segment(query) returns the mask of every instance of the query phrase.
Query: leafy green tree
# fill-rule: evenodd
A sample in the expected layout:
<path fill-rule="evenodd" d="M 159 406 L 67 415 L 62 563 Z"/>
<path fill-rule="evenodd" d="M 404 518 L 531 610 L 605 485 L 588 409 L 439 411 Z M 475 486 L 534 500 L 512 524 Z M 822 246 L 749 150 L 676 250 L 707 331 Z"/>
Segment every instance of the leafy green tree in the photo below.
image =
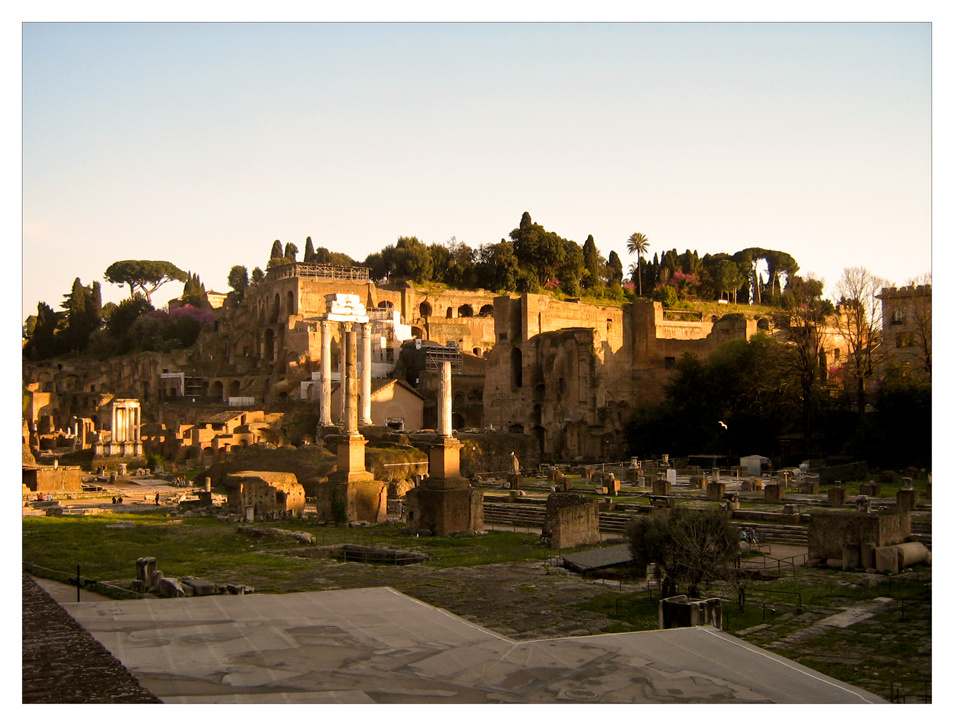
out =
<path fill-rule="evenodd" d="M 315 261 L 315 249 L 312 240 L 309 235 L 306 240 L 303 262 L 307 263 L 311 263 Z"/>
<path fill-rule="evenodd" d="M 593 236 L 589 235 L 584 243 L 582 247 L 584 269 L 584 273 L 581 280 L 583 286 L 590 289 L 604 286 L 602 272 L 605 262 L 602 258 L 595 244 Z"/>
<path fill-rule="evenodd" d="M 562 262 L 556 273 L 560 288 L 563 293 L 571 297 L 578 297 L 580 293 L 580 282 L 586 273 L 583 249 L 575 241 L 569 240 L 563 240 L 564 253 Z"/>
<path fill-rule="evenodd" d="M 711 283 L 713 288 L 719 295 L 720 299 L 723 292 L 731 295 L 732 301 L 737 303 L 737 292 L 744 282 L 744 278 L 737 264 L 729 259 L 722 259 L 717 262 L 712 269 L 711 274 Z"/>
<path fill-rule="evenodd" d="M 89 300 L 89 291 L 81 282 L 80 278 L 76 278 L 73 283 L 71 293 L 67 296 L 63 306 L 66 311 L 65 318 L 65 327 L 62 333 L 65 339 L 66 346 L 72 353 L 77 354 L 85 350 L 90 335 L 94 330 L 88 316 Z"/>
<path fill-rule="evenodd" d="M 134 260 L 125 260 L 112 263 L 105 272 L 105 279 L 111 283 L 121 285 L 128 284 L 130 288 L 130 298 L 134 297 L 138 291 L 142 293 L 146 299 L 151 302 L 151 295 L 166 282 L 173 281 L 185 282 L 188 278 L 187 274 L 170 262 L 166 261 Z"/>
<path fill-rule="evenodd" d="M 229 285 L 232 289 L 232 296 L 236 302 L 243 302 L 246 291 L 249 285 L 249 278 L 246 266 L 236 265 L 230 269 L 227 280 Z"/>
<path fill-rule="evenodd" d="M 122 301 L 107 312 L 105 326 L 106 332 L 115 345 L 119 355 L 133 350 L 134 342 L 130 335 L 134 324 L 139 317 L 154 310 L 150 301 L 143 295 L 138 293 Z"/>
<path fill-rule="evenodd" d="M 564 261 L 565 253 L 564 240 L 553 232 L 549 232 L 540 225 L 532 222 L 528 212 L 524 212 L 519 227 L 513 230 L 510 235 L 513 245 L 513 251 L 521 268 L 535 276 L 537 282 L 540 287 L 545 287 L 554 276 Z"/>
<path fill-rule="evenodd" d="M 615 251 L 611 250 L 607 259 L 607 285 L 617 284 L 621 284 L 623 279 L 623 265 L 621 259 Z"/>
<path fill-rule="evenodd" d="M 185 282 L 182 295 L 179 298 L 183 303 L 197 307 L 211 308 L 207 298 L 206 290 L 197 273 L 188 273 L 188 278 Z"/>
<path fill-rule="evenodd" d="M 476 258 L 477 285 L 482 288 L 497 292 L 511 292 L 517 290 L 517 286 L 521 273 L 518 261 L 514 253 L 512 244 L 502 239 L 498 244 L 483 245 L 478 248 Z"/>
<path fill-rule="evenodd" d="M 370 279 L 376 282 L 382 281 L 386 279 L 389 273 L 388 265 L 382 253 L 380 252 L 375 252 L 368 255 L 361 266 L 368 268 Z"/>
<path fill-rule="evenodd" d="M 646 253 L 650 245 L 647 237 L 643 234 L 639 232 L 635 232 L 627 239 L 627 251 L 631 254 L 637 254 L 637 272 L 636 276 L 638 280 L 638 294 L 642 298 L 642 258 Z"/>
<path fill-rule="evenodd" d="M 432 279 L 433 273 L 433 265 L 428 247 L 416 237 L 400 237 L 395 245 L 391 254 L 391 269 L 393 275 L 420 283 L 426 282 Z"/>
<path fill-rule="evenodd" d="M 679 301 L 677 290 L 672 286 L 667 284 L 659 287 L 653 291 L 652 300 L 662 303 L 664 307 L 669 308 L 675 307 Z"/>
<path fill-rule="evenodd" d="M 255 267 L 252 272 L 250 278 L 250 285 L 256 285 L 262 283 L 265 279 L 265 274 L 260 267 Z"/>
<path fill-rule="evenodd" d="M 283 258 L 291 262 L 296 262 L 296 257 L 299 251 L 296 245 L 290 242 L 285 244 L 283 254 Z"/>
<path fill-rule="evenodd" d="M 837 329 L 846 344 L 846 393 L 860 416 L 865 414 L 867 383 L 873 376 L 880 361 L 882 333 L 879 321 L 879 302 L 876 296 L 886 283 L 862 267 L 849 267 L 844 270 L 835 288 L 835 294 L 838 299 L 838 308 L 834 318 Z M 854 387 L 850 394 L 847 387 Z"/>
<path fill-rule="evenodd" d="M 780 296 L 779 306 L 772 313 L 773 324 L 786 341 L 781 362 L 787 374 L 797 381 L 800 390 L 801 432 L 808 449 L 812 450 L 815 437 L 814 420 L 829 396 L 827 382 L 827 363 L 825 357 L 825 348 L 829 338 L 828 320 L 834 311 L 831 302 L 822 299 L 823 283 L 813 279 L 805 280 L 793 275 L 784 294 Z"/>
<path fill-rule="evenodd" d="M 719 510 L 676 507 L 666 516 L 645 515 L 632 518 L 626 530 L 629 546 L 637 571 L 644 571 L 648 565 L 655 564 L 664 598 L 674 595 L 680 587 L 685 587 L 690 597 L 700 597 L 703 588 L 713 581 L 725 578 L 738 557 L 740 537 L 738 529 Z"/>
<path fill-rule="evenodd" d="M 279 259 L 283 257 L 283 249 L 280 240 L 276 239 L 272 244 L 269 260 L 275 259 Z"/>
<path fill-rule="evenodd" d="M 39 302 L 37 309 L 37 314 L 31 339 L 27 347 L 30 357 L 34 359 L 44 359 L 53 357 L 60 354 L 60 346 L 56 335 L 62 316 L 56 312 L 47 303 Z"/>

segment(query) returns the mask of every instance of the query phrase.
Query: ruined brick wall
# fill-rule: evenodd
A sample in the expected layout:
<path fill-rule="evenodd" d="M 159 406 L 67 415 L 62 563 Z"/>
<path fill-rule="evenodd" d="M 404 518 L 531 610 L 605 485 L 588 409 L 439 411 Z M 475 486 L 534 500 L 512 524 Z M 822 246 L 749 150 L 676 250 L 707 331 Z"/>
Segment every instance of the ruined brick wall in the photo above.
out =
<path fill-rule="evenodd" d="M 549 496 L 547 500 L 545 518 L 542 530 L 543 537 L 549 538 L 551 547 L 558 549 L 565 549 L 600 542 L 598 502 L 583 495 L 567 492 L 557 492 Z"/>
<path fill-rule="evenodd" d="M 45 467 L 33 469 L 24 468 L 22 484 L 33 492 L 50 493 L 54 494 L 58 493 L 77 492 L 82 492 L 82 470 L 78 467 L 60 467 L 55 469 Z"/>
<path fill-rule="evenodd" d="M 294 474 L 283 472 L 262 472 L 244 471 L 229 475 L 226 481 L 227 492 L 227 505 L 230 511 L 244 515 L 247 507 L 254 507 L 256 517 L 281 516 L 300 516 L 304 513 L 305 499 L 304 489 L 298 482 Z"/>

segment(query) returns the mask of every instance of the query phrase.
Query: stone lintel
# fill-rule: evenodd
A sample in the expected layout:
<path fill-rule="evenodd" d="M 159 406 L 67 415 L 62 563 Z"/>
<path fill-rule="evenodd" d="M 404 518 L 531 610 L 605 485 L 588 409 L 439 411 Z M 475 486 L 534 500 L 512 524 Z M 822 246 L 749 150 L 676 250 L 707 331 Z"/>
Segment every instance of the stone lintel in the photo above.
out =
<path fill-rule="evenodd" d="M 368 323 L 370 320 L 369 316 L 365 315 L 346 315 L 334 313 L 329 313 L 326 317 L 327 321 L 350 323 Z"/>

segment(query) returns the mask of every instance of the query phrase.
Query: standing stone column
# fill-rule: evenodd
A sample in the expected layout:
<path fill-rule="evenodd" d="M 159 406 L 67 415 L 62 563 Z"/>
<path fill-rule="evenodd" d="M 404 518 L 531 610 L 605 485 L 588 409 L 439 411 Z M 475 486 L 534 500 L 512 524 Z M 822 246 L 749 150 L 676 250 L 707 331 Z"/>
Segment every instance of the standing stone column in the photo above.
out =
<path fill-rule="evenodd" d="M 451 437 L 453 433 L 452 420 L 451 362 L 445 360 L 441 365 L 441 376 L 439 382 L 438 433 L 442 436 L 447 437 Z"/>
<path fill-rule="evenodd" d="M 134 440 L 137 444 L 141 442 L 141 437 L 140 433 L 141 427 L 141 408 L 137 405 L 135 412 L 135 421 Z"/>
<path fill-rule="evenodd" d="M 118 409 L 118 408 L 114 403 L 112 410 L 112 418 L 111 423 L 112 441 L 114 443 L 119 441 Z"/>
<path fill-rule="evenodd" d="M 372 323 L 360 323 L 362 334 L 360 414 L 360 425 L 367 426 L 372 426 L 371 407 L 371 390 L 372 368 L 371 339 Z"/>
<path fill-rule="evenodd" d="M 331 345 L 332 325 L 331 321 L 321 320 L 321 327 L 320 396 L 319 402 L 320 416 L 320 426 L 329 427 L 333 425 L 331 413 Z"/>
<path fill-rule="evenodd" d="M 345 353 L 345 364 L 343 394 L 345 404 L 344 421 L 345 434 L 352 435 L 358 433 L 358 391 L 357 368 L 357 348 L 356 333 L 352 323 L 344 323 Z"/>

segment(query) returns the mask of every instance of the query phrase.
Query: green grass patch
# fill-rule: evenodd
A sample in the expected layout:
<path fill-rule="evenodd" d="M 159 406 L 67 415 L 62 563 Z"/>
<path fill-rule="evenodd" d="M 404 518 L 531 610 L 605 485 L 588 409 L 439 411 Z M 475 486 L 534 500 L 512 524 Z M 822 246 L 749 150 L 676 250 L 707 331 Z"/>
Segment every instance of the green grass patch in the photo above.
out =
<path fill-rule="evenodd" d="M 284 536 L 261 536 L 239 532 L 237 525 L 209 518 L 172 519 L 160 513 L 38 518 L 23 519 L 23 560 L 37 575 L 66 582 L 80 565 L 82 576 L 102 581 L 134 580 L 137 558 L 155 556 L 159 570 L 171 577 L 199 576 L 220 583 L 250 584 L 262 591 L 278 592 L 301 588 L 300 576 L 315 569 L 315 560 L 295 556 L 296 551 L 313 547 Z M 429 556 L 428 566 L 439 568 L 483 565 L 510 561 L 543 560 L 551 554 L 547 548 L 537 545 L 537 535 L 500 531 L 474 537 L 413 537 L 401 534 L 399 525 L 356 528 L 316 526 L 303 519 L 264 524 L 268 527 L 313 533 L 318 546 L 357 544 L 423 552 Z M 106 529 L 106 525 L 120 521 L 133 521 L 137 526 L 127 529 Z"/>

